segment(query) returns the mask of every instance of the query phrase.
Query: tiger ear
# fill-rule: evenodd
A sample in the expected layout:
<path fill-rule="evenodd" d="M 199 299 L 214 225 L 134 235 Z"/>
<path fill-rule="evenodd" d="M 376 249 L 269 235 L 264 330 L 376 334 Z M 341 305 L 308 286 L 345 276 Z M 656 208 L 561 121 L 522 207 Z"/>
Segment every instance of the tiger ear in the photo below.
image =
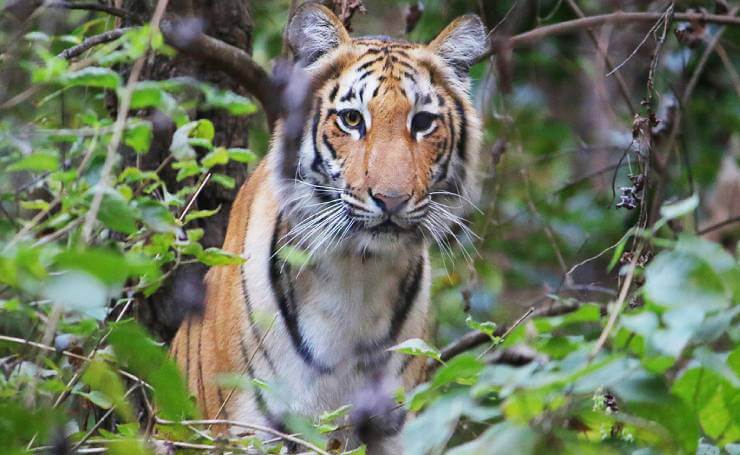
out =
<path fill-rule="evenodd" d="M 486 52 L 488 45 L 487 33 L 485 25 L 477 15 L 469 14 L 457 18 L 444 29 L 428 46 L 430 50 L 439 56 L 452 67 L 459 76 L 464 77 L 475 62 Z"/>
<path fill-rule="evenodd" d="M 351 40 L 350 36 L 342 23 L 331 10 L 317 3 L 308 2 L 299 6 L 287 25 L 287 37 L 288 43 L 296 59 L 301 61 L 305 66 L 314 62 L 329 51 Z"/>

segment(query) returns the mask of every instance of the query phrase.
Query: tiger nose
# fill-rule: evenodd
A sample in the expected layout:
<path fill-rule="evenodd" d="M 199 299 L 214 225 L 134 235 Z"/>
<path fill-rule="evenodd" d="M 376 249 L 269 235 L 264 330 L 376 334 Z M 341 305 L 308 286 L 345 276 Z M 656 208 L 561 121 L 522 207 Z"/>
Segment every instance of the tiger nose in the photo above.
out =
<path fill-rule="evenodd" d="M 394 214 L 400 211 L 410 198 L 410 195 L 404 194 L 388 194 L 378 193 L 374 194 L 370 193 L 371 197 L 383 212 L 390 214 Z"/>

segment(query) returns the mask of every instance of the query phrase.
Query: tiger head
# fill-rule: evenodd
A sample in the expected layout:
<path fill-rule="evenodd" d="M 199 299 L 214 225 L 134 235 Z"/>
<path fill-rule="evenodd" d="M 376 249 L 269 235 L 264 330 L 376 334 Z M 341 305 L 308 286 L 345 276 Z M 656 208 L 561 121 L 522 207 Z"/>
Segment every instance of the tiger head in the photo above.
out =
<path fill-rule="evenodd" d="M 339 19 L 328 8 L 309 2 L 299 8 L 288 24 L 287 39 L 298 64 L 312 79 L 311 106 L 290 170 L 283 172 L 282 203 L 293 218 L 291 236 L 303 247 L 315 251 L 351 245 L 364 252 L 384 251 L 430 237 L 439 243 L 455 230 L 466 229 L 462 218 L 477 195 L 476 175 L 480 144 L 480 120 L 469 100 L 468 69 L 487 50 L 486 28 L 476 15 L 459 17 L 426 46 L 383 37 L 351 38 Z"/>

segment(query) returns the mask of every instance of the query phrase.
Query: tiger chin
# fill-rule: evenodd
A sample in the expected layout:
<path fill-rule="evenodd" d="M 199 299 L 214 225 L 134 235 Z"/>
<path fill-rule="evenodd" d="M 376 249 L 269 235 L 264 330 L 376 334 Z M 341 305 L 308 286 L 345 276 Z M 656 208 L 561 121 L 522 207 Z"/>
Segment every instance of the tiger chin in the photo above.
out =
<path fill-rule="evenodd" d="M 214 267 L 207 273 L 204 312 L 186 318 L 173 341 L 172 351 L 205 418 L 264 425 L 284 431 L 293 415 L 311 418 L 349 404 L 352 408 L 336 437 L 345 448 L 367 443 L 369 454 L 403 454 L 399 433 L 406 416 L 391 398 L 400 387 L 408 390 L 424 379 L 424 358 L 407 356 L 387 349 L 405 340 L 427 337 L 431 274 L 428 249 L 435 244 L 448 248 L 453 233 L 468 230 L 463 218 L 477 196 L 476 178 L 481 136 L 479 118 L 470 101 L 468 69 L 487 50 L 486 30 L 478 16 L 458 17 L 427 46 L 383 37 L 351 38 L 339 19 L 324 6 L 311 3 L 301 5 L 289 22 L 286 35 L 297 64 L 311 77 L 313 90 L 308 114 L 295 150 L 288 153 L 283 137 L 285 127 L 278 121 L 269 152 L 241 189 L 233 206 L 223 248 L 246 259 L 243 265 Z M 235 373 L 268 386 L 232 389 L 219 380 L 220 376 Z M 221 429 L 240 434 L 244 429 L 224 424 Z M 302 262 L 290 258 L 300 249 Z"/>

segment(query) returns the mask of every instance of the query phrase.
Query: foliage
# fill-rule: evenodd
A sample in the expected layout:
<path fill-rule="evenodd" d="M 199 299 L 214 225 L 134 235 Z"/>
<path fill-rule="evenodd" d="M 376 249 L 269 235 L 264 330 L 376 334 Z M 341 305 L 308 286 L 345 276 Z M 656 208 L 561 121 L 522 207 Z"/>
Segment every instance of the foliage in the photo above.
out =
<path fill-rule="evenodd" d="M 736 228 L 714 237 L 696 233 L 714 219 L 713 207 L 731 207 L 731 201 L 718 199 L 724 166 L 737 166 L 740 101 L 721 59 L 713 56 L 705 68 L 698 65 L 706 45 L 690 47 L 668 35 L 651 88 L 644 84 L 652 54 L 626 65 L 623 72 L 643 119 L 655 114 L 669 131 L 677 123 L 652 100 L 655 92 L 664 102 L 698 70 L 699 83 L 679 109 L 679 141 L 652 126 L 653 147 L 639 150 L 639 128 L 613 85 L 607 90 L 612 112 L 602 113 L 574 81 L 591 79 L 607 83 L 588 42 L 564 36 L 518 51 L 511 66 L 482 63 L 473 68 L 474 96 L 485 120 L 483 197 L 470 223 L 481 239 L 463 238 L 453 256 L 434 253 L 433 301 L 437 328 L 435 341 L 406 340 L 391 349 L 407 355 L 426 357 L 431 367 L 428 381 L 397 397 L 414 414 L 402 432 L 407 454 L 554 453 L 740 453 L 740 273 Z M 267 147 L 267 131 L 252 100 L 188 77 L 128 82 L 127 68 L 142 57 L 177 55 L 155 27 L 138 25 L 70 62 L 58 53 L 116 26 L 105 13 L 66 13 L 51 29 L 36 21 L 28 30 L 1 30 L 3 56 L 0 139 L 0 446 L 12 454 L 38 448 L 106 447 L 118 453 L 147 453 L 155 447 L 246 449 L 278 454 L 284 443 L 266 444 L 254 437 L 213 440 L 199 428 L 178 423 L 198 418 L 197 409 L 164 345 L 133 320 L 136 306 L 159 289 L 178 266 L 194 262 L 215 266 L 242 262 L 241 258 L 201 244 L 203 233 L 193 222 L 214 216 L 219 210 L 185 210 L 203 183 L 237 191 L 226 165 L 255 163 Z M 287 2 L 254 2 L 254 57 L 265 66 L 280 53 Z M 157 133 L 149 112 L 161 112 L 175 123 L 167 160 L 157 173 L 121 165 L 120 151 L 144 157 Z M 255 115 L 249 150 L 217 142 L 214 125 L 198 113 L 214 109 L 235 116 Z M 425 12 L 408 39 L 426 41 L 454 16 L 478 8 L 478 2 L 425 1 Z M 315 420 L 294 420 L 301 438 L 331 451 L 330 436 L 351 410 L 342 407 Z M 367 2 L 369 14 L 353 18 L 357 29 L 377 33 L 398 22 L 404 2 Z M 520 29 L 574 18 L 564 1 L 545 1 L 525 10 Z M 616 210 L 611 186 L 634 186 L 634 172 L 650 179 L 636 211 Z M 449 359 L 442 347 L 472 330 L 485 335 L 477 346 Z M 482 2 L 488 23 L 496 24 L 516 2 Z M 646 30 L 636 29 L 612 60 L 627 57 Z M 116 107 L 129 98 L 131 112 L 118 123 Z M 161 176 L 172 171 L 182 186 L 172 189 Z M 302 252 L 285 250 L 286 259 L 303 265 Z M 584 10 L 603 14 L 601 2 L 585 2 Z M 270 387 L 260 381 L 231 380 L 246 387 Z M 738 32 L 729 28 L 720 43 L 730 43 Z M 609 118 L 596 129 L 594 117 Z M 646 46 L 662 46 L 654 38 Z"/>

